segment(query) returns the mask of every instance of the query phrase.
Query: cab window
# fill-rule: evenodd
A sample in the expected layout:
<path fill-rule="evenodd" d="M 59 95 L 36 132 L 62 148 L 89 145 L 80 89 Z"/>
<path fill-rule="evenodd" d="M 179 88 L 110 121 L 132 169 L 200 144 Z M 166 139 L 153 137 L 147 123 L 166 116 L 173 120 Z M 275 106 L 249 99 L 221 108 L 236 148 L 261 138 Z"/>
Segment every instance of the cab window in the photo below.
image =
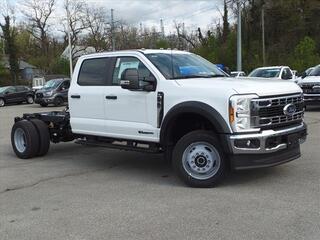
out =
<path fill-rule="evenodd" d="M 153 75 L 145 65 L 138 59 L 134 57 L 119 57 L 116 59 L 112 80 L 112 85 L 116 86 L 120 84 L 121 77 L 125 70 L 128 69 L 138 69 L 139 79 L 143 80 L 153 76 Z"/>

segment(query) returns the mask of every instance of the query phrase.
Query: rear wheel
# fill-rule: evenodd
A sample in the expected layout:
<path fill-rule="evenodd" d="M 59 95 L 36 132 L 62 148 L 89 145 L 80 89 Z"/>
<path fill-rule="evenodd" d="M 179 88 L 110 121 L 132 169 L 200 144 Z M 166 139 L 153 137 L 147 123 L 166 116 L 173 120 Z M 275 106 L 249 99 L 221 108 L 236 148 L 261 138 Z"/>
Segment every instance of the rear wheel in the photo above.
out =
<path fill-rule="evenodd" d="M 212 187 L 218 183 L 224 175 L 225 169 L 225 162 L 226 160 L 219 142 L 212 132 L 199 130 L 188 133 L 179 140 L 176 145 L 173 152 L 173 159 L 172 164 L 179 177 L 188 185 L 194 187 Z"/>
<path fill-rule="evenodd" d="M 2 107 L 6 104 L 5 103 L 4 99 L 0 98 L 0 107 Z"/>
<path fill-rule="evenodd" d="M 50 145 L 50 136 L 48 126 L 42 121 L 38 119 L 32 119 L 31 121 L 32 123 L 35 127 L 38 133 L 39 137 L 39 149 L 37 155 L 38 156 L 42 156 L 46 155 L 49 149 Z"/>
<path fill-rule="evenodd" d="M 33 104 L 34 103 L 34 99 L 33 96 L 27 96 L 26 101 L 28 104 Z"/>
<path fill-rule="evenodd" d="M 24 120 L 22 121 L 16 122 L 13 126 L 11 133 L 11 141 L 13 149 L 15 153 L 19 158 L 26 159 L 31 158 L 37 155 L 39 150 L 39 136 L 37 131 L 34 125 L 29 121 Z"/>
<path fill-rule="evenodd" d="M 54 100 L 54 105 L 57 106 L 61 106 L 63 103 L 64 102 L 62 98 L 60 97 L 56 97 Z"/>

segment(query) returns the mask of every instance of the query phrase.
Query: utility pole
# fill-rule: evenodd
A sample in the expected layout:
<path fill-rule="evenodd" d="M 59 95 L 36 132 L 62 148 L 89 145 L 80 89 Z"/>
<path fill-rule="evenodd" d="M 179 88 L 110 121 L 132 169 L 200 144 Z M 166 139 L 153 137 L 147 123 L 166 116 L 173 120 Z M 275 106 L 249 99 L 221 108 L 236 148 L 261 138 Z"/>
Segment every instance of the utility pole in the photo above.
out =
<path fill-rule="evenodd" d="M 73 70 L 72 53 L 71 37 L 70 20 L 69 2 L 69 1 L 70 0 L 66 0 L 67 19 L 67 23 L 68 39 L 69 56 L 69 61 L 70 75 L 70 79 L 72 78 Z"/>
<path fill-rule="evenodd" d="M 161 32 L 161 36 L 163 39 L 165 34 L 164 33 L 164 28 L 163 19 L 160 19 L 160 24 Z"/>
<path fill-rule="evenodd" d="M 115 42 L 114 27 L 114 9 L 111 9 L 111 30 L 112 46 L 112 51 L 115 51 Z"/>
<path fill-rule="evenodd" d="M 241 5 L 240 0 L 238 0 L 237 4 L 238 10 L 237 33 L 237 71 L 242 71 L 242 47 L 241 24 Z"/>
<path fill-rule="evenodd" d="M 264 6 L 262 6 L 261 18 L 262 30 L 262 50 L 263 66 L 267 65 L 266 64 L 266 60 L 265 49 L 265 28 L 264 13 Z"/>

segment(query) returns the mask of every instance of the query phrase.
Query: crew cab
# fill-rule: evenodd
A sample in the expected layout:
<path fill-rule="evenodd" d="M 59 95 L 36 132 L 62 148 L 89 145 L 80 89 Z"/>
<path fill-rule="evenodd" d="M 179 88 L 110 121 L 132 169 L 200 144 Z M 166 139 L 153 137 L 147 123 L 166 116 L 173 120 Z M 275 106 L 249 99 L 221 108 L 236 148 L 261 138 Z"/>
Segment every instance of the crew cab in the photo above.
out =
<path fill-rule="evenodd" d="M 320 65 L 314 67 L 312 71 L 306 76 L 302 79 L 298 81 L 299 86 L 302 88 L 304 94 L 305 104 L 306 106 L 311 105 L 320 105 Z"/>
<path fill-rule="evenodd" d="M 16 116 L 11 135 L 13 150 L 19 158 L 30 158 L 44 155 L 48 152 L 50 141 L 54 143 L 72 141 L 80 144 L 156 153 L 163 153 L 166 159 L 171 161 L 176 174 L 188 185 L 198 187 L 210 187 L 215 185 L 221 180 L 228 169 L 238 170 L 273 166 L 287 162 L 300 157 L 300 144 L 306 140 L 307 129 L 303 119 L 304 112 L 303 108 L 304 102 L 301 88 L 293 82 L 230 78 L 213 64 L 197 55 L 182 51 L 160 50 L 134 50 L 126 51 L 99 53 L 80 57 L 75 67 L 69 91 L 69 110 L 26 114 L 21 117 Z"/>

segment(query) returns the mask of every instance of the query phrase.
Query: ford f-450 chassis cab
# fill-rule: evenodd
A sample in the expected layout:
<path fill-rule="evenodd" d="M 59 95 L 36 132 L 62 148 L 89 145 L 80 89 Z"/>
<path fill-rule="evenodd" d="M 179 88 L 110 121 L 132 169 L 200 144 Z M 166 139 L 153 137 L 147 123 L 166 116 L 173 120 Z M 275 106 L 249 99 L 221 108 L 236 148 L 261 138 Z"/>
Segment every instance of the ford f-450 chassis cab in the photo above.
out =
<path fill-rule="evenodd" d="M 76 64 L 68 95 L 69 109 L 62 111 L 26 114 L 21 117 L 16 117 L 11 136 L 13 149 L 19 158 L 30 158 L 44 155 L 48 152 L 50 141 L 54 143 L 72 141 L 81 144 L 158 153 L 163 153 L 166 158 L 171 161 L 174 169 L 182 180 L 191 186 L 204 187 L 213 186 L 221 179 L 228 168 L 239 170 L 272 166 L 287 162 L 300 157 L 300 145 L 307 137 L 306 125 L 303 121 L 304 110 L 304 100 L 300 87 L 294 83 L 280 80 L 269 80 L 238 78 L 229 78 L 213 64 L 198 56 L 187 52 L 166 50 L 135 50 L 93 54 L 81 57 Z"/>

